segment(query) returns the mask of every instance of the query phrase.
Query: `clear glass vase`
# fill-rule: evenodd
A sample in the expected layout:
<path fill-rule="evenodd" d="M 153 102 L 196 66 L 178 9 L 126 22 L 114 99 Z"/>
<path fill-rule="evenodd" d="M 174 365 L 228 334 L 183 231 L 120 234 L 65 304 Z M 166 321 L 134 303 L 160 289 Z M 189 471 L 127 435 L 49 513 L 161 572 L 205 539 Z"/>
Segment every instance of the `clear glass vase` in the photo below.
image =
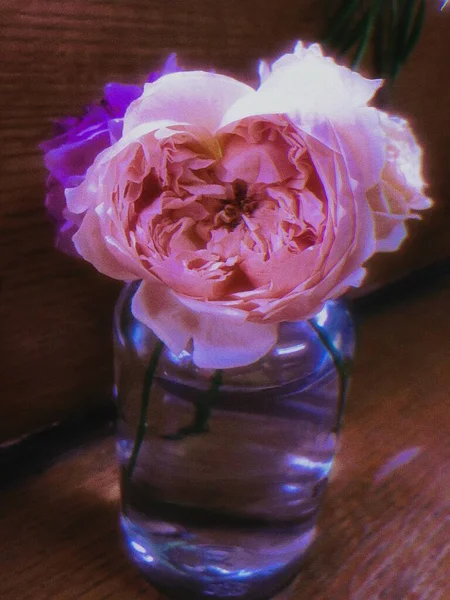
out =
<path fill-rule="evenodd" d="M 354 351 L 354 335 L 352 321 L 343 303 L 331 301 L 313 320 L 281 323 L 278 343 L 266 356 L 252 365 L 215 372 L 197 368 L 188 350 L 175 357 L 148 328 L 136 320 L 131 313 L 131 300 L 136 286 L 125 287 L 118 302 L 115 318 L 116 394 L 118 406 L 118 456 L 121 472 L 121 524 L 128 552 L 151 583 L 169 597 L 182 600 L 216 599 L 261 600 L 268 599 L 284 588 L 299 571 L 299 566 L 316 535 L 316 520 L 335 452 L 347 381 L 348 365 Z"/>

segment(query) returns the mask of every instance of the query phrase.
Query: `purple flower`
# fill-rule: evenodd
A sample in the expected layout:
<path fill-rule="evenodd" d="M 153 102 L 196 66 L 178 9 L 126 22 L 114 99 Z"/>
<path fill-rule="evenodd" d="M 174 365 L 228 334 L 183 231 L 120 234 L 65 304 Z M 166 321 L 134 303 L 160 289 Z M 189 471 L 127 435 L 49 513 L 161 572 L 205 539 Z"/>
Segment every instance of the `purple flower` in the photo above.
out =
<path fill-rule="evenodd" d="M 72 255 L 78 255 L 71 239 L 73 234 L 77 231 L 84 216 L 71 213 L 66 206 L 65 189 L 77 187 L 84 180 L 86 173 L 98 154 L 122 137 L 122 123 L 124 115 L 129 105 L 142 94 L 143 87 L 138 85 L 127 85 L 109 82 L 104 89 L 103 98 L 100 103 L 88 106 L 83 117 L 66 117 L 54 121 L 54 134 L 51 139 L 41 143 L 40 148 L 44 153 L 44 161 L 49 174 L 47 179 L 45 204 L 48 212 L 57 224 L 56 248 Z M 162 76 L 179 70 L 175 54 L 171 54 L 160 71 L 152 72 L 146 81 L 152 83 Z"/>

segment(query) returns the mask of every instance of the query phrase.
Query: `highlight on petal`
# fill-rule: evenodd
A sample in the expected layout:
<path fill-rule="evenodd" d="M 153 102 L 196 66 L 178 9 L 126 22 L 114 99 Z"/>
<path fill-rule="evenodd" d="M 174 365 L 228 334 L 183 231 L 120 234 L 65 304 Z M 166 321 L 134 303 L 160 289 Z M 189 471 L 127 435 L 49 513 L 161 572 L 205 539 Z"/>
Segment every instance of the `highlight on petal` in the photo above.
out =
<path fill-rule="evenodd" d="M 266 61 L 262 60 L 261 60 L 258 65 L 258 73 L 260 81 L 261 85 L 270 75 L 271 70 L 270 67 Z"/>
<path fill-rule="evenodd" d="M 124 134 L 128 133 L 135 127 L 144 123 L 165 119 L 198 126 L 206 129 L 212 133 L 219 127 L 222 117 L 226 110 L 239 99 L 253 92 L 252 88 L 228 76 L 200 71 L 172 73 L 162 77 L 154 83 L 146 84 L 142 96 L 132 103 L 125 114 L 124 123 Z"/>
<path fill-rule="evenodd" d="M 186 348 L 198 323 L 198 318 L 194 313 L 180 303 L 167 286 L 156 281 L 150 282 L 143 280 L 133 298 L 132 305 L 132 312 L 134 316 L 152 330 L 167 346 L 176 355 Z"/>
<path fill-rule="evenodd" d="M 338 65 L 332 57 L 324 57 L 323 51 L 320 45 L 316 43 L 306 46 L 300 41 L 295 45 L 293 54 L 289 54 L 285 55 L 276 61 L 272 66 L 272 71 L 276 71 L 283 66 L 292 65 L 301 63 L 305 69 L 303 72 L 304 83 L 312 82 L 321 86 L 336 85 L 338 90 L 340 87 L 337 83 L 337 78 L 341 81 L 343 86 L 347 89 L 347 95 L 352 107 L 363 106 L 370 102 L 377 91 L 383 84 L 383 79 L 369 79 L 364 77 L 358 73 L 342 65 Z M 310 81 L 308 74 L 309 70 L 315 70 L 316 74 Z"/>
<path fill-rule="evenodd" d="M 227 111 L 222 121 L 222 126 L 249 116 L 255 115 L 284 113 L 304 116 L 309 114 L 318 115 L 322 118 L 338 117 L 342 114 L 347 114 L 354 109 L 367 106 L 384 81 L 367 79 L 345 67 L 336 64 L 333 59 L 323 56 L 320 46 L 316 44 L 306 48 L 299 42 L 293 54 L 286 54 L 273 63 L 271 69 L 264 61 L 260 65 L 261 84 L 256 93 L 240 99 Z"/>
<path fill-rule="evenodd" d="M 197 328 L 193 336 L 194 349 L 193 354 L 195 364 L 203 368 L 220 369 L 237 367 L 252 364 L 267 354 L 277 341 L 278 323 L 254 323 L 223 315 L 215 315 L 208 313 L 198 313 L 199 320 Z"/>
<path fill-rule="evenodd" d="M 248 322 L 237 316 L 224 315 L 207 312 L 195 312 L 182 303 L 166 286 L 157 282 L 142 281 L 132 301 L 132 312 L 137 319 L 152 329 L 174 354 L 178 354 L 187 347 L 191 339 L 193 343 L 193 357 L 195 364 L 201 368 L 214 369 L 229 368 L 251 364 L 264 356 L 276 343 L 278 331 L 278 324 L 259 324 Z"/>

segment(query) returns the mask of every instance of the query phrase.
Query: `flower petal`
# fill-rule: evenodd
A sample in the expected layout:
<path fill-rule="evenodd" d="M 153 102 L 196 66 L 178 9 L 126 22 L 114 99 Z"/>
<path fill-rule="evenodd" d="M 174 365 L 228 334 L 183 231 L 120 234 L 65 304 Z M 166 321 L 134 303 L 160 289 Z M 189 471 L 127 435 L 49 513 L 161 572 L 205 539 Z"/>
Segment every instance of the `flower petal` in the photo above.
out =
<path fill-rule="evenodd" d="M 336 64 L 333 59 L 323 56 L 319 45 L 314 44 L 306 48 L 299 42 L 296 46 L 293 54 L 285 54 L 272 65 L 271 73 L 267 72 L 267 66 L 263 70 L 263 81 L 257 92 L 264 100 L 265 107 L 263 112 L 251 112 L 245 115 L 283 112 L 318 113 L 325 116 L 367 105 L 384 81 L 367 79 L 346 67 Z M 252 100 L 248 98 L 240 101 L 237 106 L 230 109 L 238 111 L 238 107 L 246 104 L 248 109 Z M 269 103 L 274 107 L 268 110 Z"/>
<path fill-rule="evenodd" d="M 141 278 L 142 274 L 139 270 L 139 264 L 131 260 L 127 260 L 126 255 L 118 253 L 116 248 L 108 243 L 104 232 L 101 228 L 101 222 L 95 210 L 89 210 L 86 214 L 80 227 L 73 237 L 73 242 L 78 253 L 86 260 L 92 263 L 97 270 L 106 275 L 113 278 L 125 281 L 131 281 Z"/>
<path fill-rule="evenodd" d="M 152 330 L 167 346 L 176 355 L 185 349 L 192 336 L 192 331 L 198 327 L 196 314 L 184 307 L 165 285 L 158 282 L 143 281 L 134 296 L 132 302 L 132 311 L 134 316 Z"/>
<path fill-rule="evenodd" d="M 74 135 L 70 141 L 58 147 L 48 151 L 45 157 L 45 165 L 49 172 L 60 181 L 63 186 L 67 186 L 71 184 L 70 179 L 74 176 L 84 176 L 87 170 L 93 162 L 96 156 L 109 146 L 110 142 L 110 136 L 107 123 L 100 123 L 88 129 L 87 129 L 77 136 Z"/>
<path fill-rule="evenodd" d="M 104 104 L 113 118 L 119 118 L 123 117 L 130 103 L 139 97 L 142 92 L 142 87 L 137 85 L 130 85 L 111 82 L 107 84 L 104 89 Z"/>
<path fill-rule="evenodd" d="M 214 315 L 210 313 L 198 313 L 199 325 L 193 336 L 194 344 L 194 361 L 199 367 L 217 369 L 245 366 L 253 363 L 263 357 L 273 347 L 277 340 L 278 330 L 278 323 L 263 324 L 246 321 L 224 315 Z"/>
<path fill-rule="evenodd" d="M 154 83 L 146 84 L 142 96 L 132 103 L 125 114 L 124 123 L 124 131 L 125 135 L 135 127 L 147 122 L 169 119 L 176 122 L 191 124 L 208 129 L 212 134 L 219 127 L 222 117 L 226 110 L 239 99 L 253 92 L 252 88 L 230 77 L 213 73 L 198 71 L 167 74 Z"/>
<path fill-rule="evenodd" d="M 182 303 L 167 287 L 157 282 L 144 281 L 140 286 L 132 301 L 132 311 L 135 317 L 149 327 L 174 353 L 179 354 L 193 339 L 193 360 L 199 368 L 215 369 L 230 368 L 251 364 L 264 356 L 276 343 L 278 330 L 278 323 L 259 324 L 246 321 L 238 316 L 205 312 L 195 312 Z"/>

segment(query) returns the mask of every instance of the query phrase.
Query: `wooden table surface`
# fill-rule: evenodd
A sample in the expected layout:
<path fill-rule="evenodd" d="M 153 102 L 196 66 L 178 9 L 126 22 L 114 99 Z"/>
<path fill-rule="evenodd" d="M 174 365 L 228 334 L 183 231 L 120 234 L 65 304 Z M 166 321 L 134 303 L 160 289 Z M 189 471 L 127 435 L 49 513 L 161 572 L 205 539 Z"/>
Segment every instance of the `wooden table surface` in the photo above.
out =
<path fill-rule="evenodd" d="M 450 327 L 450 280 L 437 290 L 404 300 L 367 315 L 360 329 L 359 349 L 340 447 L 320 521 L 320 534 L 294 585 L 283 596 L 283 600 L 445 600 L 450 598 Z M 29 477 L 3 493 L 0 508 L 0 542 L 1 546 L 0 596 L 2 600 L 133 600 L 139 598 L 155 600 L 159 597 L 127 561 L 120 547 L 117 522 L 119 492 L 114 461 L 114 441 L 108 436 L 68 454 L 42 474 Z"/>

